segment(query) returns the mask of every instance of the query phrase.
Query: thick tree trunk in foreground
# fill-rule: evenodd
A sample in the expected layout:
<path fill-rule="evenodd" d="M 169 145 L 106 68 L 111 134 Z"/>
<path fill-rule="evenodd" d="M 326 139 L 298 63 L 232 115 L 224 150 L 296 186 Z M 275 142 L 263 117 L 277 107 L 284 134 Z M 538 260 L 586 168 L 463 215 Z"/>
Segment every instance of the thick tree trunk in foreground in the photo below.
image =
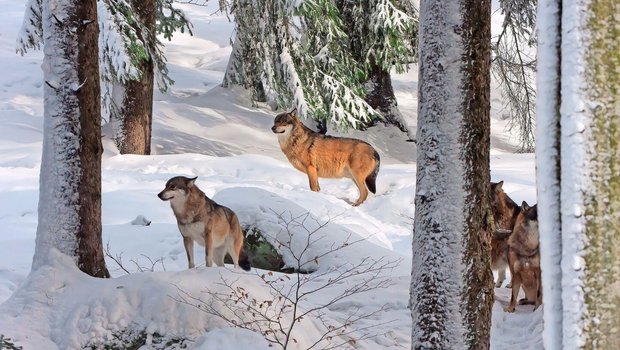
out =
<path fill-rule="evenodd" d="M 50 263 L 53 248 L 73 258 L 82 271 L 96 277 L 109 277 L 104 260 L 101 237 L 101 162 L 100 93 L 98 61 L 98 33 L 96 0 L 65 1 L 43 1 L 43 41 L 45 53 L 43 67 L 45 84 L 44 91 L 44 126 L 43 151 L 40 180 L 39 215 L 33 270 Z"/>
<path fill-rule="evenodd" d="M 490 190 L 489 153 L 490 147 L 490 1 L 463 0 L 448 2 L 437 0 L 429 0 L 421 2 L 420 21 L 419 97 L 417 175 L 411 294 L 413 327 L 412 349 L 488 349 L 489 343 L 493 294 L 493 278 L 490 268 L 489 241 L 490 234 L 486 219 L 490 212 L 489 194 Z"/>
<path fill-rule="evenodd" d="M 146 155 L 150 154 L 151 150 L 152 116 L 153 104 L 154 70 L 153 58 L 147 60 L 143 60 L 138 67 L 142 73 L 138 80 L 129 80 L 123 87 L 123 100 L 120 107 L 121 128 L 120 133 L 116 141 L 118 147 L 121 154 L 137 154 Z M 132 0 L 132 5 L 136 12 L 137 19 L 147 27 L 152 33 L 139 33 L 143 39 L 155 35 L 156 25 L 156 0 Z"/>
<path fill-rule="evenodd" d="M 563 2 L 561 24 L 561 133 L 560 137 L 561 157 L 560 185 L 562 255 L 561 259 L 562 281 L 561 285 L 562 311 L 562 348 L 567 349 L 620 349 L 620 233 L 620 99 L 620 23 L 618 19 L 620 4 L 615 0 L 579 0 L 575 2 Z M 550 239 L 547 235 L 556 236 L 559 232 L 541 232 L 542 240 Z M 542 284 L 554 282 L 545 279 Z"/>

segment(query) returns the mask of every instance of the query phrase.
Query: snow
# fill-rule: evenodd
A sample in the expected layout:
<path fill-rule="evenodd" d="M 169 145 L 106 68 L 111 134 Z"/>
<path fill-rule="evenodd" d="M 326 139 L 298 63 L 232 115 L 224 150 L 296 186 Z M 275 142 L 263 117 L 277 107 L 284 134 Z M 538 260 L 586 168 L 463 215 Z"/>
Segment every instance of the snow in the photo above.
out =
<path fill-rule="evenodd" d="M 4 1 L 0 15 L 0 64 L 5 68 L 0 79 L 0 209 L 0 304 L 0 332 L 26 349 L 68 349 L 110 337 L 113 332 L 130 325 L 153 332 L 192 338 L 191 348 L 265 348 L 261 335 L 233 328 L 195 308 L 175 301 L 181 290 L 203 298 L 206 290 L 217 290 L 221 278 L 236 279 L 256 297 L 269 297 L 256 269 L 248 273 L 228 268 L 204 268 L 204 253 L 198 246 L 194 249 L 199 268 L 189 271 L 181 237 L 169 205 L 155 197 L 172 175 L 198 176 L 197 185 L 209 196 L 236 211 L 242 224 L 253 224 L 271 235 L 271 239 L 286 237 L 278 214 L 297 215 L 308 213 L 322 223 L 329 217 L 329 224 L 318 233 L 323 237 L 306 256 L 317 255 L 348 238 L 366 240 L 320 259 L 317 267 L 330 279 L 330 269 L 340 263 L 356 263 L 367 257 L 400 261 L 397 267 L 388 272 L 393 284 L 390 288 L 370 291 L 342 301 L 325 310 L 329 321 L 340 322 L 357 310 L 368 312 L 383 307 L 387 310 L 361 323 L 382 336 L 358 342 L 356 349 L 410 348 L 411 320 L 408 304 L 415 184 L 415 144 L 406 141 L 406 136 L 395 128 L 377 127 L 372 135 L 354 132 L 349 135 L 367 140 L 381 152 L 382 166 L 377 182 L 378 193 L 356 208 L 348 203 L 357 196 L 357 189 L 350 180 L 321 180 L 321 193 L 310 192 L 306 176 L 293 168 L 282 153 L 270 128 L 276 113 L 265 106 L 253 107 L 248 94 L 238 88 L 226 89 L 219 87 L 230 55 L 229 37 L 233 26 L 223 15 L 209 16 L 215 11 L 208 7 L 185 5 L 181 6 L 194 24 L 195 38 L 183 33 L 165 42 L 171 77 L 176 81 L 169 94 L 155 93 L 152 156 L 120 156 L 109 139 L 104 139 L 102 186 L 103 242 L 114 256 L 122 255 L 123 264 L 131 271 L 156 270 L 127 275 L 111 259 L 106 260 L 113 278 L 105 281 L 80 274 L 71 260 L 53 250 L 48 264 L 29 276 L 35 244 L 43 129 L 42 52 L 33 51 L 22 57 L 15 54 L 15 41 L 26 5 L 20 0 Z M 514 154 L 516 139 L 505 132 L 498 92 L 493 95 L 491 181 L 505 180 L 504 190 L 516 201 L 536 202 L 533 154 Z M 514 314 L 502 313 L 510 298 L 508 288 L 496 289 L 491 345 L 493 349 L 541 349 L 542 308 L 532 313 L 532 306 L 519 306 Z M 415 130 L 417 71 L 414 66 L 408 73 L 394 76 L 395 93 L 408 126 Z M 299 347 L 310 344 L 323 325 L 308 318 L 298 332 Z M 305 310 L 339 294 L 353 282 L 344 282 L 303 302 Z M 132 225 L 131 221 L 141 216 L 152 222 L 149 226 Z"/>
<path fill-rule="evenodd" d="M 71 23 L 72 5 L 68 2 L 45 2 L 42 7 L 43 43 L 44 56 L 42 65 L 44 85 L 44 104 L 45 116 L 43 124 L 43 151 L 41 163 L 42 170 L 39 181 L 41 187 L 38 210 L 39 223 L 37 227 L 35 254 L 32 267 L 37 268 L 49 263 L 48 251 L 53 247 L 59 249 L 65 254 L 72 255 L 77 250 L 78 244 L 77 239 L 72 232 L 76 232 L 81 224 L 79 217 L 79 185 L 81 176 L 80 159 L 80 113 L 75 89 L 79 84 L 77 67 L 78 53 L 77 45 L 78 35 L 74 28 L 77 23 Z M 59 29 L 57 21 L 66 20 L 70 30 Z"/>
<path fill-rule="evenodd" d="M 561 10 L 561 53 L 561 90 L 562 102 L 560 107 L 561 119 L 561 149 L 560 154 L 562 174 L 561 199 L 561 212 L 562 252 L 561 261 L 562 277 L 561 290 L 562 304 L 572 307 L 563 307 L 562 321 L 563 325 L 562 347 L 566 349 L 582 348 L 585 344 L 584 325 L 584 317 L 586 313 L 585 292 L 582 280 L 584 274 L 583 264 L 584 249 L 587 239 L 585 235 L 585 217 L 581 214 L 586 210 L 582 207 L 591 174 L 584 165 L 588 164 L 584 143 L 588 137 L 578 130 L 583 130 L 583 125 L 588 125 L 591 118 L 583 102 L 587 100 L 583 78 L 585 74 L 585 53 L 584 34 L 586 6 L 587 1 L 579 0 L 570 5 L 564 3 Z"/>
<path fill-rule="evenodd" d="M 559 169 L 559 150 L 556 143 L 556 139 L 559 132 L 559 54 L 559 10 L 558 3 L 554 1 L 540 1 L 538 9 L 538 21 L 537 84 L 538 88 L 537 103 L 536 138 L 538 146 L 536 156 L 537 178 L 539 182 L 538 191 L 538 208 L 543 296 L 545 296 L 545 309 L 552 311 L 544 313 L 544 324 L 543 341 L 546 349 L 562 349 L 562 319 L 561 272 L 560 263 L 562 251 L 562 241 L 560 235 L 560 213 L 559 202 L 560 198 Z"/>
<path fill-rule="evenodd" d="M 465 341 L 468 328 L 464 321 L 466 316 L 461 305 L 465 265 L 463 261 L 464 237 L 461 233 L 466 226 L 465 209 L 465 192 L 461 183 L 466 172 L 464 152 L 452 140 L 459 140 L 463 130 L 463 118 L 461 86 L 463 79 L 463 67 L 458 64 L 444 64 L 445 61 L 458 62 L 464 51 L 461 37 L 456 33 L 444 28 L 457 28 L 463 24 L 459 2 L 455 2 L 445 5 L 438 2 L 422 2 L 420 9 L 420 29 L 419 60 L 420 64 L 419 97 L 424 103 L 420 105 L 417 133 L 418 148 L 415 204 L 419 206 L 416 212 L 414 229 L 411 288 L 412 317 L 418 323 L 412 333 L 412 349 L 444 347 L 466 348 Z M 438 302 L 444 308 L 434 308 Z M 426 268 L 432 265 L 437 267 L 433 269 Z"/>

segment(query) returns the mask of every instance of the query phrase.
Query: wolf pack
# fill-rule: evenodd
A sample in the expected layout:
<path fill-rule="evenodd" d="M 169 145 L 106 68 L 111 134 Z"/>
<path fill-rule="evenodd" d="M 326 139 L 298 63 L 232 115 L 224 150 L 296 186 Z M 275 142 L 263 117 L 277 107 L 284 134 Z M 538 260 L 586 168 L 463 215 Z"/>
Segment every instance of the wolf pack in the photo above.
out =
<path fill-rule="evenodd" d="M 495 287 L 500 289 L 505 279 L 507 267 L 510 271 L 511 281 L 507 287 L 512 289 L 510 304 L 504 310 L 508 312 L 515 312 L 519 290 L 523 288 L 526 297 L 519 300 L 518 305 L 533 304 L 535 311 L 542 303 L 542 295 L 539 239 L 537 205 L 529 206 L 524 200 L 519 207 L 503 190 L 503 181 L 491 184 L 491 205 L 496 228 L 491 237 L 491 268 L 499 274 Z"/>
<path fill-rule="evenodd" d="M 321 189 L 317 178 L 350 178 L 358 188 L 359 198 L 351 204 L 356 207 L 367 199 L 369 192 L 376 193 L 376 180 L 380 166 L 380 154 L 369 144 L 358 139 L 329 136 L 313 131 L 302 123 L 295 110 L 276 115 L 271 131 L 276 135 L 281 149 L 293 167 L 307 175 L 310 189 L 317 192 Z M 162 201 L 169 201 L 182 237 L 190 269 L 195 266 L 194 253 L 194 242 L 205 248 L 205 266 L 224 266 L 224 256 L 229 254 L 235 267 L 250 270 L 250 261 L 244 250 L 244 237 L 238 217 L 232 210 L 213 201 L 195 184 L 197 177 L 176 176 L 170 179 L 158 196 Z M 514 312 L 520 287 L 525 291 L 525 298 L 518 300 L 519 304 L 534 304 L 536 309 L 543 302 L 540 277 L 540 256 L 538 246 L 537 206 L 529 207 L 525 201 L 520 207 L 502 190 L 503 182 L 491 183 L 491 204 L 496 227 L 491 238 L 491 268 L 499 274 L 495 287 L 500 288 L 505 278 L 506 267 L 510 269 L 512 294 L 510 302 L 505 311 Z"/>

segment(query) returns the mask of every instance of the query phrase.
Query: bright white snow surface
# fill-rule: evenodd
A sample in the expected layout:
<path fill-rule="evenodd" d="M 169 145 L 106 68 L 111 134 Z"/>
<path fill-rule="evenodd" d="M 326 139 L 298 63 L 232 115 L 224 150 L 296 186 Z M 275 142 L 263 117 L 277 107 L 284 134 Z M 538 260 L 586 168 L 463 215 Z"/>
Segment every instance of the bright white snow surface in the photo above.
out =
<path fill-rule="evenodd" d="M 247 94 L 239 89 L 228 90 L 219 87 L 230 51 L 229 40 L 233 26 L 223 16 L 213 15 L 213 7 L 183 6 L 195 27 L 195 36 L 179 35 L 165 44 L 171 73 L 176 82 L 169 94 L 155 94 L 153 156 L 120 156 L 110 141 L 104 138 L 103 185 L 103 240 L 113 255 L 121 255 L 125 267 L 133 272 L 145 267 L 157 271 L 127 274 L 108 258 L 107 264 L 115 279 L 97 280 L 80 273 L 66 257 L 58 253 L 54 263 L 29 275 L 35 240 L 43 116 L 41 52 L 32 52 L 22 58 L 15 54 L 15 40 L 25 8 L 21 0 L 3 1 L 0 15 L 0 170 L 0 304 L 0 333 L 27 349 L 76 349 L 90 341 L 105 339 L 114 331 L 133 325 L 160 334 L 193 338 L 192 347 L 202 349 L 261 349 L 267 346 L 259 334 L 228 328 L 221 321 L 176 300 L 182 291 L 204 299 L 206 290 L 217 290 L 220 279 L 236 280 L 257 298 L 267 298 L 269 291 L 259 277 L 264 271 L 241 272 L 226 268 L 204 268 L 204 251 L 196 246 L 197 269 L 188 271 L 184 248 L 170 206 L 156 197 L 168 178 L 178 175 L 198 176 L 197 185 L 209 196 L 236 211 L 243 225 L 254 225 L 273 237 L 284 234 L 277 213 L 300 215 L 307 213 L 328 225 L 317 234 L 324 238 L 311 246 L 307 256 L 317 255 L 346 240 L 367 239 L 318 260 L 318 272 L 328 272 L 317 284 L 334 276 L 328 269 L 346 262 L 354 264 L 365 258 L 399 260 L 398 267 L 385 272 L 393 284 L 390 288 L 366 292 L 340 301 L 325 310 L 327 319 L 336 324 L 356 312 L 371 312 L 384 306 L 385 311 L 362 321 L 360 325 L 381 336 L 356 342 L 355 349 L 410 348 L 411 321 L 408 305 L 415 170 L 415 144 L 405 142 L 406 136 L 393 128 L 376 127 L 369 134 L 353 133 L 377 146 L 383 160 L 377 183 L 378 193 L 356 208 L 349 205 L 358 195 L 351 180 L 321 180 L 321 193 L 310 192 L 306 176 L 293 168 L 282 155 L 275 137 L 269 129 L 276 113 L 265 106 L 253 108 Z M 492 180 L 505 180 L 504 187 L 515 201 L 535 203 L 534 156 L 513 154 L 515 139 L 505 130 L 499 93 L 493 92 Z M 542 308 L 533 314 L 531 306 L 520 306 L 513 315 L 502 312 L 509 299 L 509 289 L 499 288 L 493 312 L 492 349 L 541 348 Z M 401 110 L 415 131 L 417 78 L 414 66 L 412 72 L 394 77 L 394 83 Z M 294 336 L 300 349 L 311 345 L 322 331 L 320 322 L 306 317 Z M 358 278 L 317 293 L 300 304 L 301 309 L 313 307 L 354 285 Z M 153 223 L 148 226 L 130 224 L 140 214 Z M 300 245 L 305 230 L 297 228 L 292 245 Z M 291 256 L 285 254 L 285 261 L 291 263 Z M 309 219 L 310 228 L 317 223 Z"/>

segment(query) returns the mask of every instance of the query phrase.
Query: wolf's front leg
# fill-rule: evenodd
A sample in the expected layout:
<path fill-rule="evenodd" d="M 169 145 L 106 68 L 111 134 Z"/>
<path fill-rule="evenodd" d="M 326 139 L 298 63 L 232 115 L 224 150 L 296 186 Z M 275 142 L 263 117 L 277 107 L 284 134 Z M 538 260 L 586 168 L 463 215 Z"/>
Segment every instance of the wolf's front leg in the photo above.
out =
<path fill-rule="evenodd" d="M 509 305 L 505 308 L 504 309 L 505 312 L 509 312 L 511 313 L 515 311 L 515 309 L 517 302 L 518 294 L 521 287 L 521 278 L 518 276 L 512 276 L 512 288 L 511 299 Z"/>
<path fill-rule="evenodd" d="M 189 269 L 194 268 L 194 258 L 193 243 L 193 239 L 189 237 L 183 237 L 183 241 L 187 256 L 188 262 L 188 267 Z"/>
<path fill-rule="evenodd" d="M 207 267 L 212 267 L 213 263 L 213 252 L 214 254 L 213 247 L 212 236 L 209 231 L 206 233 L 205 246 L 205 262 Z"/>
<path fill-rule="evenodd" d="M 310 189 L 315 192 L 319 192 L 320 190 L 318 179 L 318 173 L 316 167 L 315 167 L 311 165 L 306 168 L 306 170 L 309 180 Z"/>

